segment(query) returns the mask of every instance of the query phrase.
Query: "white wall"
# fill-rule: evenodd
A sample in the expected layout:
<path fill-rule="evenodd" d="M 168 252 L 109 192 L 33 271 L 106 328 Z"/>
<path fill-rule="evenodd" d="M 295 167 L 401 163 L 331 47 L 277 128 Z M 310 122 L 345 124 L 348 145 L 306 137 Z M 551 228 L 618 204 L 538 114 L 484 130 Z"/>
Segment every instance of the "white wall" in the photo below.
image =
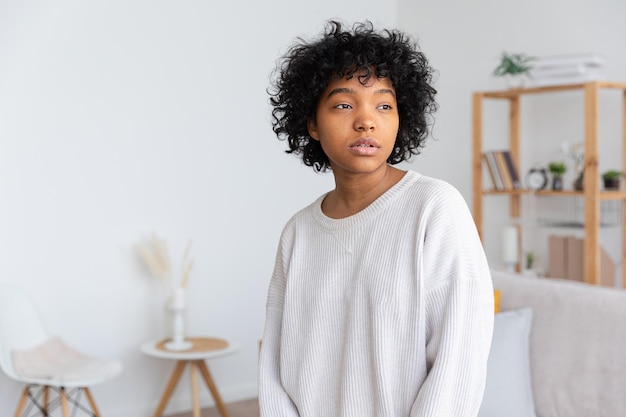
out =
<path fill-rule="evenodd" d="M 447 179 L 459 188 L 471 205 L 471 96 L 474 91 L 503 89 L 505 84 L 490 75 L 502 51 L 524 52 L 534 56 L 574 53 L 595 52 L 604 55 L 607 60 L 606 74 L 609 80 L 626 81 L 626 55 L 624 51 L 626 3 L 619 0 L 550 0 L 506 1 L 476 0 L 465 2 L 446 0 L 434 2 L 399 0 L 399 27 L 419 35 L 420 45 L 440 74 L 437 85 L 440 107 L 434 131 L 436 139 L 430 142 L 422 155 L 414 160 L 412 167 L 430 175 Z M 583 104 L 581 91 L 522 98 L 522 165 L 520 169 L 524 175 L 534 162 L 546 165 L 551 160 L 562 159 L 559 148 L 562 141 L 579 142 L 583 140 Z M 600 138 L 601 144 L 599 166 L 601 171 L 621 166 L 621 95 L 614 91 L 601 93 L 600 109 L 601 113 Z M 485 239 L 488 256 L 496 267 L 500 264 L 499 236 L 508 212 L 505 197 L 490 197 L 485 200 Z M 494 100 L 485 102 L 485 149 L 502 149 L 507 147 L 507 103 Z M 535 250 L 540 264 L 546 265 L 546 233 L 579 234 L 580 230 L 541 230 L 526 221 L 524 250 Z M 616 229 L 602 234 L 603 243 L 617 259 L 621 246 Z M 567 187 L 574 181 L 570 163 L 570 172 L 566 177 Z M 533 201 L 524 198 L 525 207 L 533 208 Z"/>
<path fill-rule="evenodd" d="M 149 237 L 152 230 L 167 240 L 177 266 L 188 238 L 194 239 L 191 254 L 196 262 L 189 281 L 190 333 L 231 338 L 242 344 L 238 354 L 209 363 L 226 402 L 256 396 L 257 342 L 262 333 L 266 289 L 273 265 L 276 244 L 283 225 L 293 213 L 333 186 L 331 175 L 318 175 L 284 152 L 286 145 L 276 139 L 271 129 L 266 87 L 276 59 L 296 35 L 316 35 L 327 18 L 341 17 L 348 21 L 369 18 L 382 26 L 395 24 L 396 7 L 379 8 L 375 0 L 335 2 L 247 1 L 122 1 L 90 2 L 66 0 L 51 2 L 0 1 L 0 282 L 15 283 L 29 291 L 43 312 L 46 326 L 76 348 L 98 356 L 120 358 L 126 367 L 122 376 L 93 390 L 103 414 L 112 417 L 151 416 L 173 364 L 143 356 L 138 349 L 144 341 L 160 337 L 164 292 L 144 268 L 133 251 L 133 245 Z M 21 387 L 1 374 L 0 379 L 0 415 L 13 413 Z M 186 376 L 166 412 L 191 409 Z M 201 389 L 203 406 L 212 403 L 206 389 Z"/>

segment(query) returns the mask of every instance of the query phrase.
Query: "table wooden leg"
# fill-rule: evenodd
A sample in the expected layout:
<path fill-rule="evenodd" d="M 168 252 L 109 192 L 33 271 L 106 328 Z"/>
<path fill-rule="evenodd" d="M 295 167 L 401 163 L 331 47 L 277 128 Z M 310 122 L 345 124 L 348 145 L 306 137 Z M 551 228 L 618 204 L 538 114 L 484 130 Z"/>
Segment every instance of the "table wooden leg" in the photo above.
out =
<path fill-rule="evenodd" d="M 191 390 L 192 392 L 192 403 L 193 417 L 201 417 L 200 405 L 199 398 L 198 387 L 197 366 L 195 361 L 191 361 L 189 369 Z"/>
<path fill-rule="evenodd" d="M 164 410 L 170 397 L 174 390 L 180 378 L 185 366 L 187 363 L 187 361 L 178 361 L 165 390 L 158 406 L 154 414 L 154 417 L 161 417 Z"/>
<path fill-rule="evenodd" d="M 208 368 L 204 360 L 197 360 L 195 362 L 200 370 L 204 380 L 212 394 L 215 401 L 218 409 L 223 417 L 229 417 L 229 414 L 223 402 L 215 384 Z"/>
<path fill-rule="evenodd" d="M 85 393 L 92 410 L 95 416 L 96 417 L 101 417 L 101 415 L 97 407 L 93 397 L 88 387 L 84 387 L 86 388 L 83 388 L 84 392 Z"/>

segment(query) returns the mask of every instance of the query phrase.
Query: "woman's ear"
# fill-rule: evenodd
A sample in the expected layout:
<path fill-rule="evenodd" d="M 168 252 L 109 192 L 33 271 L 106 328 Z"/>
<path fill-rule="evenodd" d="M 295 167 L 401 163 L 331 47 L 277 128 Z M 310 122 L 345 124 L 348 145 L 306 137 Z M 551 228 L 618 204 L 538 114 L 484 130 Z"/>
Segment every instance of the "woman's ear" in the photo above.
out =
<path fill-rule="evenodd" d="M 319 141 L 319 134 L 317 124 L 315 120 L 311 118 L 307 118 L 307 127 L 309 135 L 315 140 Z"/>

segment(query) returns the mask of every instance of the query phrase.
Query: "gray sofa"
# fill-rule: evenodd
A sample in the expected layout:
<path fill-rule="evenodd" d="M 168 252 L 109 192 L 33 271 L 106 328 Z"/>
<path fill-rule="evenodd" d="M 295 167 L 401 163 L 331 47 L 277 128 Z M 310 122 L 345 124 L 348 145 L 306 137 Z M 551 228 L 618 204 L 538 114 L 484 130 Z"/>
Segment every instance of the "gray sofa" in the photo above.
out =
<path fill-rule="evenodd" d="M 538 417 L 611 417 L 626 416 L 626 290 L 600 287 L 572 281 L 549 278 L 535 278 L 494 270 L 492 274 L 494 287 L 501 292 L 500 313 L 522 311 L 526 308 L 531 310 L 529 346 L 530 381 L 534 411 Z M 492 365 L 490 356 L 490 371 L 487 382 L 487 388 L 495 389 L 493 372 L 507 373 L 506 378 L 519 378 L 518 371 L 506 371 L 506 365 Z M 494 331 L 494 343 L 498 343 L 495 331 L 503 332 L 512 328 L 498 329 L 497 322 Z M 502 361 L 511 365 L 521 362 L 513 357 Z M 501 416 L 523 415 L 506 412 Z M 496 356 L 497 348 L 492 345 L 492 350 Z"/>

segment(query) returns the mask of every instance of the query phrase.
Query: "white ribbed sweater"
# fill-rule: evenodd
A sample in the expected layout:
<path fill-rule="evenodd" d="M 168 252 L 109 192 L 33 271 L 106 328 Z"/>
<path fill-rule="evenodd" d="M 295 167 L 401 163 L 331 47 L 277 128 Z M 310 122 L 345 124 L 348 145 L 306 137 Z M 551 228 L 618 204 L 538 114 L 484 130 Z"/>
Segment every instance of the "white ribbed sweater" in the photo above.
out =
<path fill-rule="evenodd" d="M 268 294 L 266 321 L 260 360 L 259 398 L 262 417 L 476 417 L 482 398 L 493 323 L 493 291 L 488 265 L 471 215 L 460 193 L 447 183 L 409 171 L 400 181 L 363 211 L 344 219 L 331 219 L 321 212 L 323 196 L 293 217 L 283 230 Z"/>

